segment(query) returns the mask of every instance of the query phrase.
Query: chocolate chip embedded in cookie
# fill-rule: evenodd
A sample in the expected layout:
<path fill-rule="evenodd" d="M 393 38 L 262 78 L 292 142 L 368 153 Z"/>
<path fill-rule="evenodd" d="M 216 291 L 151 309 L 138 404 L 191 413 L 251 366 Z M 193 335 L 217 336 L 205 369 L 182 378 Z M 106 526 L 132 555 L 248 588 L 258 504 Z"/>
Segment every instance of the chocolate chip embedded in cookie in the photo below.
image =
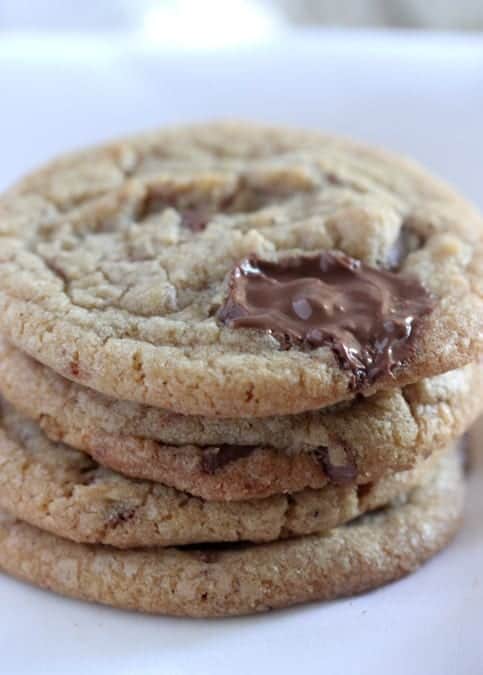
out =
<path fill-rule="evenodd" d="M 355 390 L 374 383 L 381 375 L 391 375 L 409 359 L 416 331 L 423 318 L 432 311 L 434 300 L 417 279 L 373 268 L 336 251 L 325 251 L 319 254 L 283 258 L 276 262 L 260 260 L 254 257 L 245 259 L 234 268 L 229 281 L 229 294 L 218 314 L 219 321 L 232 328 L 249 328 L 268 332 L 279 341 L 282 349 L 299 346 L 309 350 L 327 346 L 333 351 L 341 367 L 352 374 L 351 387 Z"/>
<path fill-rule="evenodd" d="M 406 160 L 347 141 L 307 132 L 239 124 L 208 124 L 141 136 L 64 157 L 24 179 L 0 199 L 0 312 L 3 332 L 13 343 L 64 376 L 118 399 L 127 399 L 189 415 L 244 417 L 294 414 L 351 399 L 362 382 L 365 395 L 442 373 L 474 361 L 483 351 L 483 301 L 480 289 L 483 254 L 481 215 L 446 186 Z M 358 301 L 358 326 L 351 330 L 347 322 L 334 333 L 325 320 L 296 340 L 298 328 L 280 326 L 233 328 L 226 303 L 230 272 L 242 261 L 315 260 L 316 256 L 338 269 L 337 284 L 346 284 L 352 272 L 368 291 L 368 274 L 390 285 L 390 302 L 421 285 L 434 300 L 431 313 L 425 295 L 411 296 L 413 321 L 399 309 L 394 341 L 384 347 L 387 336 L 371 323 L 360 335 L 361 317 L 370 315 L 378 304 L 366 293 Z M 308 311 L 320 318 L 322 277 L 315 282 L 311 271 L 310 298 L 304 293 L 290 308 L 294 320 L 309 322 Z M 331 249 L 359 261 L 357 270 L 330 254 Z M 390 267 L 398 277 L 387 276 Z"/>

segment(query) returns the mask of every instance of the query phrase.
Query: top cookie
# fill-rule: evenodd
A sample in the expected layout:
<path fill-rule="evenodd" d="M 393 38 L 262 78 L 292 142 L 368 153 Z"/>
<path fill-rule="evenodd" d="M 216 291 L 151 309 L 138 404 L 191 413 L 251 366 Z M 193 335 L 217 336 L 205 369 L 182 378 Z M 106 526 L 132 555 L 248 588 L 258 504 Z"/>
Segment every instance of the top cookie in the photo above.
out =
<path fill-rule="evenodd" d="M 63 375 L 117 398 L 134 400 L 188 414 L 236 417 L 292 414 L 435 375 L 467 364 L 483 352 L 482 225 L 481 215 L 447 187 L 405 160 L 346 141 L 306 132 L 238 124 L 213 124 L 154 133 L 67 156 L 32 174 L 5 194 L 0 204 L 0 312 L 3 330 L 12 342 Z"/>

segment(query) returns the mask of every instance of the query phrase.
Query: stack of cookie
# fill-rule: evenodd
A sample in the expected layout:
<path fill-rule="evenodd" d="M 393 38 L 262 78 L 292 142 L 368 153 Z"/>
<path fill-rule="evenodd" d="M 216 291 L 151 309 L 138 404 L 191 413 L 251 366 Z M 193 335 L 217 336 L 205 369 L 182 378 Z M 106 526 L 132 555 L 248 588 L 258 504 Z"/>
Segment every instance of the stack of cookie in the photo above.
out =
<path fill-rule="evenodd" d="M 22 180 L 0 202 L 0 509 L 0 566 L 11 574 L 67 595 L 150 612 L 196 616 L 241 614 L 360 592 L 397 578 L 413 570 L 449 542 L 461 519 L 463 484 L 457 442 L 482 409 L 483 226 L 480 214 L 452 191 L 413 164 L 380 151 L 313 133 L 235 124 L 213 124 L 151 134 L 64 157 Z"/>

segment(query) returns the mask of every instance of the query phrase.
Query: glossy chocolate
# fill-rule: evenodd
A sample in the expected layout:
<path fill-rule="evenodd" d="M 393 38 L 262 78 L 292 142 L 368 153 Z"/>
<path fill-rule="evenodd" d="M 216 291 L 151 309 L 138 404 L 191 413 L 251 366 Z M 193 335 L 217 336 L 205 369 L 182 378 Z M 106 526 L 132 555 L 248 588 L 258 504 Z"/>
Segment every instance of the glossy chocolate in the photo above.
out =
<path fill-rule="evenodd" d="M 418 280 L 412 277 L 371 267 L 338 251 L 325 251 L 318 254 L 287 257 L 275 262 L 261 260 L 254 256 L 241 261 L 231 273 L 228 297 L 218 313 L 218 320 L 232 329 L 246 328 L 270 332 L 280 343 L 281 348 L 288 349 L 294 346 L 310 350 L 326 346 L 331 348 L 341 367 L 352 372 L 352 388 L 372 383 L 380 376 L 390 374 L 410 357 L 415 333 L 423 317 L 432 311 L 434 300 Z"/>

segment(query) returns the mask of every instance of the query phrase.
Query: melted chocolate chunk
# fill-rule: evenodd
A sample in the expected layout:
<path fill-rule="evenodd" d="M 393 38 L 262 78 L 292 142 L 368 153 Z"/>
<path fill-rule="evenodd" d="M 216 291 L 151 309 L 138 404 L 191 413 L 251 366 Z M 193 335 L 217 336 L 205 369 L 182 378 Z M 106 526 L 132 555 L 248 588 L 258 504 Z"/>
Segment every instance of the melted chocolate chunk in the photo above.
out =
<path fill-rule="evenodd" d="M 329 447 L 323 446 L 311 452 L 316 460 L 321 466 L 328 477 L 333 483 L 340 484 L 352 483 L 357 478 L 357 469 L 352 452 L 346 447 L 342 445 L 337 445 Z"/>
<path fill-rule="evenodd" d="M 249 328 L 269 332 L 280 342 L 281 348 L 288 349 L 295 346 L 311 349 L 327 346 L 331 348 L 341 367 L 352 372 L 351 389 L 375 382 L 378 377 L 392 373 L 394 368 L 403 365 L 410 355 L 415 332 L 422 318 L 431 312 L 434 305 L 433 298 L 417 279 L 371 267 L 338 251 L 326 251 L 319 254 L 285 258 L 275 262 L 261 260 L 255 256 L 242 260 L 231 273 L 228 297 L 217 315 L 220 322 L 231 328 Z"/>
<path fill-rule="evenodd" d="M 250 455 L 255 450 L 255 446 L 239 445 L 222 445 L 220 446 L 204 448 L 202 452 L 201 467 L 203 472 L 209 474 L 213 474 L 228 464 Z"/>

